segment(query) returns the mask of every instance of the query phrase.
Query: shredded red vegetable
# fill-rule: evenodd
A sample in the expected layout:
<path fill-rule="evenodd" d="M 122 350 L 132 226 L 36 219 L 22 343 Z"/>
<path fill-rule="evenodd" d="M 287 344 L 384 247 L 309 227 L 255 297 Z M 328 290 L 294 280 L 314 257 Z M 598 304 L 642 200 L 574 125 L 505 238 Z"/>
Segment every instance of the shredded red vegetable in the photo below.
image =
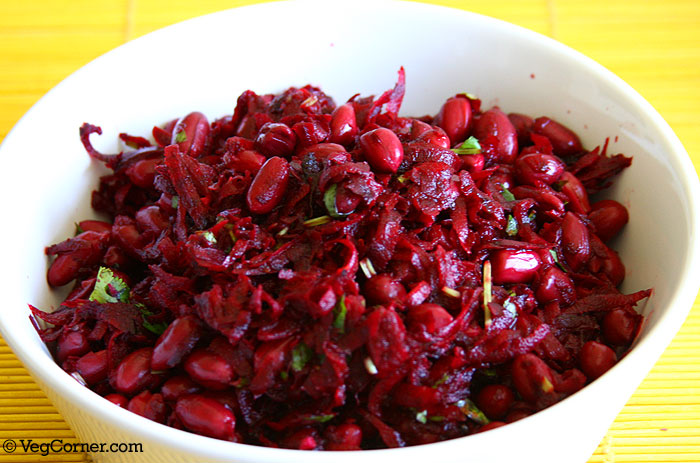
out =
<path fill-rule="evenodd" d="M 631 158 L 583 148 L 575 133 L 551 118 L 502 113 L 497 107 L 483 111 L 479 99 L 466 93 L 449 98 L 434 117 L 399 117 L 406 76 L 401 68 L 397 85 L 377 98 L 355 96 L 339 107 L 317 87 L 290 88 L 279 95 L 241 94 L 232 115 L 211 122 L 197 111 L 153 129 L 153 143 L 141 136 L 119 135 L 131 151 L 105 155 L 92 148 L 89 137 L 102 129 L 85 123 L 79 133 L 88 155 L 112 168 L 93 193 L 91 205 L 108 219 L 81 221 L 75 236 L 45 249 L 53 259 L 47 274 L 51 286 L 74 285 L 67 299 L 51 314 L 30 306 L 34 317 L 50 325 L 35 326 L 62 368 L 90 389 L 121 406 L 157 422 L 215 438 L 256 445 L 301 449 L 350 450 L 416 445 L 465 436 L 523 418 L 563 399 L 607 371 L 630 347 L 643 322 L 634 305 L 651 294 L 649 289 L 625 296 L 617 289 L 626 271 L 616 252 L 605 244 L 622 230 L 629 217 L 625 207 L 611 199 L 590 203 L 588 195 L 609 185 L 612 178 L 631 164 Z"/>

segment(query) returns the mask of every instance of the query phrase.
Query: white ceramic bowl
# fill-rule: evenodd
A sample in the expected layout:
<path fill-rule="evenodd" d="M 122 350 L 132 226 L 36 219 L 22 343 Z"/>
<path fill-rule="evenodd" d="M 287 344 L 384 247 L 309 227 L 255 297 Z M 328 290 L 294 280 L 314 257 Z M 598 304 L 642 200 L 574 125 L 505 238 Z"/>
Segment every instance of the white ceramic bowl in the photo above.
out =
<path fill-rule="evenodd" d="M 276 3 L 238 9 L 198 18 L 153 33 L 116 49 L 74 73 L 38 102 L 7 136 L 2 147 L 3 168 L 0 183 L 3 205 L 2 256 L 4 297 L 0 325 L 4 337 L 83 442 L 143 442 L 143 454 L 95 453 L 95 461 L 309 463 L 401 460 L 408 462 L 583 462 L 590 456 L 612 421 L 679 328 L 697 294 L 699 253 L 698 180 L 689 158 L 671 129 L 645 100 L 621 80 L 591 60 L 554 41 L 527 30 L 492 19 L 460 11 L 412 3 L 375 1 L 366 3 Z M 617 244 L 628 271 L 624 291 L 654 287 L 654 294 L 643 310 L 648 320 L 633 351 L 601 379 L 553 407 L 511 425 L 471 437 L 403 449 L 337 453 L 282 450 L 227 443 L 165 427 L 118 408 L 80 385 L 53 362 L 28 320 L 27 302 L 45 308 L 60 303 L 60 295 L 46 288 L 44 246 L 62 240 L 73 231 L 73 222 L 92 216 L 88 199 L 102 168 L 88 159 L 78 140 L 78 128 L 85 120 L 103 127 L 104 135 L 92 138 L 99 150 L 116 151 L 117 133 L 148 134 L 152 125 L 200 109 L 211 118 L 231 113 L 238 95 L 249 88 L 261 93 L 280 91 L 291 85 L 317 84 L 341 102 L 355 93 L 377 94 L 393 85 L 398 68 L 403 65 L 407 74 L 407 91 L 402 114 L 435 113 L 446 97 L 465 91 L 479 95 L 487 108 L 497 102 L 504 110 L 556 117 L 581 135 L 585 146 L 591 148 L 611 137 L 610 150 L 634 156 L 633 164 L 607 194 L 628 205 L 631 219 Z"/>

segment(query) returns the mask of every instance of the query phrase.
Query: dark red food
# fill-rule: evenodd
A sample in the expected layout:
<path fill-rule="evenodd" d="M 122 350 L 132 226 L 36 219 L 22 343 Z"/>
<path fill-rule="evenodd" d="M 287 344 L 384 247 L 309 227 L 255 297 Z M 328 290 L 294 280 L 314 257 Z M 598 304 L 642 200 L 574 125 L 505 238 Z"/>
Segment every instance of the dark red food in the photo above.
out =
<path fill-rule="evenodd" d="M 135 150 L 112 155 L 96 152 L 88 138 L 102 129 L 86 123 L 79 132 L 89 155 L 112 169 L 92 195 L 92 205 L 105 219 L 79 221 L 77 235 L 45 250 L 52 258 L 47 281 L 53 286 L 74 285 L 66 300 L 51 314 L 32 307 L 40 334 L 64 370 L 109 401 L 155 421 L 208 436 L 247 444 L 302 449 L 352 450 L 414 445 L 455 438 L 499 427 L 554 404 L 604 373 L 630 347 L 643 321 L 633 307 L 651 291 L 622 295 L 617 288 L 626 273 L 616 252 L 604 244 L 624 227 L 628 217 L 626 207 L 612 201 L 589 202 L 588 195 L 605 187 L 632 159 L 584 150 L 576 134 L 555 120 L 481 109 L 481 101 L 466 93 L 448 98 L 435 117 L 406 118 L 398 115 L 405 88 L 403 68 L 396 86 L 376 98 L 355 96 L 339 107 L 316 86 L 293 87 L 277 95 L 241 94 L 232 115 L 211 121 L 197 111 L 153 129 L 154 144 L 139 136 L 120 135 Z"/>

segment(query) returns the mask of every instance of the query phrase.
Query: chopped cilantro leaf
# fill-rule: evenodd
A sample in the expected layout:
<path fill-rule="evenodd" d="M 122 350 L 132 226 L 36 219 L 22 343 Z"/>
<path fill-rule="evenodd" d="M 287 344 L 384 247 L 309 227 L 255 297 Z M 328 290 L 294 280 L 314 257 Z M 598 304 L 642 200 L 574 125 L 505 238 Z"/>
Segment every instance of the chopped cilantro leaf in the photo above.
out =
<path fill-rule="evenodd" d="M 168 326 L 166 322 L 152 323 L 144 318 L 143 321 L 143 327 L 149 331 L 157 335 L 161 335 L 167 328 Z"/>
<path fill-rule="evenodd" d="M 433 384 L 432 388 L 436 388 L 445 383 L 449 378 L 449 376 L 447 372 L 445 372 L 440 379 L 439 379 Z"/>
<path fill-rule="evenodd" d="M 485 415 L 471 400 L 467 399 L 463 399 L 456 403 L 457 407 L 463 412 L 465 416 L 479 424 L 484 425 L 489 423 L 489 419 Z"/>
<path fill-rule="evenodd" d="M 75 225 L 75 235 L 77 235 L 84 232 L 84 231 L 80 225 L 80 224 L 76 222 Z"/>
<path fill-rule="evenodd" d="M 209 243 L 213 244 L 216 244 L 217 241 L 215 235 L 210 231 L 204 231 L 203 233 L 202 231 L 202 235 Z"/>
<path fill-rule="evenodd" d="M 505 231 L 509 236 L 513 236 L 517 235 L 518 231 L 518 225 L 516 220 L 512 215 L 508 215 L 507 223 Z"/>
<path fill-rule="evenodd" d="M 336 218 L 340 218 L 344 217 L 348 215 L 340 212 L 337 209 L 336 200 L 337 188 L 337 184 L 332 184 L 326 191 L 324 194 L 324 204 L 330 216 Z"/>
<path fill-rule="evenodd" d="M 427 410 L 423 410 L 423 411 L 417 413 L 416 416 L 416 420 L 421 423 L 424 424 L 426 424 L 428 418 L 427 417 Z"/>
<path fill-rule="evenodd" d="M 566 272 L 566 269 L 562 264 L 558 256 L 556 249 L 550 249 L 549 252 L 551 256 L 552 256 L 554 261 L 560 269 Z"/>
<path fill-rule="evenodd" d="M 171 198 L 171 206 L 175 209 L 177 209 L 179 204 L 179 197 L 176 195 Z"/>
<path fill-rule="evenodd" d="M 177 143 L 181 143 L 187 141 L 187 135 L 185 131 L 183 130 L 176 134 L 175 141 Z"/>
<path fill-rule="evenodd" d="M 516 198 L 514 196 L 504 185 L 500 185 L 502 186 L 502 190 L 501 193 L 505 201 L 515 201 Z"/>
<path fill-rule="evenodd" d="M 555 182 L 552 184 L 552 188 L 557 191 L 561 191 L 568 181 L 566 180 L 562 180 Z"/>
<path fill-rule="evenodd" d="M 89 300 L 101 303 L 114 303 L 121 302 L 125 303 L 129 302 L 130 291 L 127 285 L 108 268 L 104 267 L 100 267 L 97 276 L 94 289 L 90 295 Z"/>
<path fill-rule="evenodd" d="M 336 305 L 334 312 L 335 312 L 335 316 L 333 324 L 333 327 L 337 330 L 342 334 L 344 333 L 345 329 L 345 321 L 347 312 L 347 308 L 345 302 L 345 295 L 342 295 L 340 299 Z"/>
<path fill-rule="evenodd" d="M 455 154 L 462 155 L 468 155 L 479 154 L 481 151 L 481 147 L 479 141 L 474 136 L 470 136 L 469 138 L 462 143 L 459 147 L 452 149 Z"/>
<path fill-rule="evenodd" d="M 324 414 L 322 415 L 310 415 L 306 417 L 306 420 L 320 423 L 324 423 L 333 419 L 336 416 L 333 414 Z"/>
<path fill-rule="evenodd" d="M 302 342 L 296 345 L 292 351 L 292 370 L 296 372 L 300 372 L 309 361 L 313 353 L 311 349 Z"/>

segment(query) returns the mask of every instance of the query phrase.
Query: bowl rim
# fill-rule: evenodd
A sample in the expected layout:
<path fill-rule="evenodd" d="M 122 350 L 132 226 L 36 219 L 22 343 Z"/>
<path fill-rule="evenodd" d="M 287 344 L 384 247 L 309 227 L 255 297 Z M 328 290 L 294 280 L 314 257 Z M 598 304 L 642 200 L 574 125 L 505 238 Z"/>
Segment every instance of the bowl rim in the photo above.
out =
<path fill-rule="evenodd" d="M 52 388 L 54 392 L 93 416 L 109 421 L 120 428 L 167 446 L 175 450 L 194 451 L 203 457 L 217 458 L 233 454 L 245 461 L 289 461 L 322 462 L 328 460 L 328 453 L 332 453 L 334 461 L 349 461 L 357 456 L 355 452 L 302 452 L 297 450 L 271 448 L 223 441 L 175 429 L 151 421 L 105 401 L 95 400 L 100 396 L 79 384 L 59 367 L 50 357 L 34 358 L 25 353 L 22 343 L 5 324 L 0 311 L 0 331 L 8 344 L 34 377 Z M 669 125 L 653 107 L 632 87 L 602 65 L 558 41 L 523 27 L 498 19 L 459 9 L 410 1 L 384 0 L 370 3 L 362 1 L 369 7 L 376 5 L 414 9 L 417 13 L 442 10 L 452 15 L 460 15 L 467 21 L 478 21 L 498 30 L 507 30 L 553 54 L 570 65 L 583 68 L 611 88 L 650 122 L 658 131 L 660 139 L 675 156 L 669 160 L 682 183 L 681 190 L 687 193 L 690 234 L 696 237 L 700 228 L 700 184 L 694 167 L 684 147 Z M 612 375 L 637 359 L 652 355 L 655 361 L 678 330 L 691 308 L 700 284 L 693 281 L 692 276 L 700 272 L 700 240 L 693 240 L 689 245 L 689 252 L 678 289 L 672 296 L 667 310 L 657 323 L 611 371 Z M 93 60 L 71 74 L 53 88 L 30 108 L 7 135 L 0 148 L 1 153 L 5 144 L 15 136 L 17 128 L 31 120 L 33 114 L 41 109 L 49 99 L 83 74 L 119 53 L 124 53 L 141 43 L 198 23 L 205 23 L 213 18 L 236 14 L 239 10 L 265 10 L 294 2 L 272 2 L 229 9 L 186 20 L 157 30 L 123 44 Z M 552 406 L 520 421 L 479 435 L 481 439 L 497 441 L 506 429 L 520 429 L 544 421 L 574 397 L 588 396 L 593 397 L 605 390 L 605 378 L 611 378 L 610 373 L 587 385 L 584 389 Z M 460 445 L 473 435 L 440 442 L 397 449 L 364 450 L 363 453 L 397 456 L 409 453 L 430 455 L 437 450 L 447 450 Z M 313 2 L 317 7 L 333 10 L 327 3 Z"/>

